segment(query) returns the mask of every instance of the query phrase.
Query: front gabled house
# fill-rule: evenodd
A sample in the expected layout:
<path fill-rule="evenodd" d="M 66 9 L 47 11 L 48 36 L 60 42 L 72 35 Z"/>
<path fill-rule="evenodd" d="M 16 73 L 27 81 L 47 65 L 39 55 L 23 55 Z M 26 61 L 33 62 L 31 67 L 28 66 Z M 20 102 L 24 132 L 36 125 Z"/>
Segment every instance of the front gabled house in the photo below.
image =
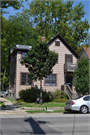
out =
<path fill-rule="evenodd" d="M 75 92 L 73 85 L 73 74 L 75 67 L 76 64 L 79 57 L 79 56 L 76 52 L 65 40 L 60 34 L 57 34 L 56 36 L 51 39 L 48 43 L 49 47 L 49 49 L 58 53 L 58 60 L 54 67 L 53 68 L 53 72 L 51 75 L 47 75 L 47 78 L 43 78 L 42 85 L 43 90 L 50 91 L 54 91 L 58 89 L 61 90 L 61 89 L 65 91 L 68 95 L 70 99 L 71 93 Z M 19 94 L 18 94 L 21 89 L 25 89 L 31 87 L 31 86 L 40 88 L 40 81 L 36 80 L 38 81 L 31 80 L 28 75 L 29 72 L 27 68 L 24 66 L 20 64 L 20 59 L 26 56 L 28 51 L 31 49 L 31 46 L 23 45 L 16 45 L 16 49 L 15 47 L 12 51 L 11 49 L 10 62 L 11 63 L 10 70 L 10 76 L 9 93 L 9 97 L 12 99 L 18 98 L 19 96 Z M 44 42 L 44 37 L 43 40 Z"/>

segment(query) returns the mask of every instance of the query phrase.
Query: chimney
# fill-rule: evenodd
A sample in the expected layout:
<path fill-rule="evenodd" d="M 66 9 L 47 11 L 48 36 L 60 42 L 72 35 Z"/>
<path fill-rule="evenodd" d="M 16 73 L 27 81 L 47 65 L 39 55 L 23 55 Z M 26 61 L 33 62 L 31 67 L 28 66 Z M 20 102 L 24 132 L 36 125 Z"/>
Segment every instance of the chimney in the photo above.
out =
<path fill-rule="evenodd" d="M 41 41 L 44 42 L 45 42 L 45 37 L 41 37 Z"/>

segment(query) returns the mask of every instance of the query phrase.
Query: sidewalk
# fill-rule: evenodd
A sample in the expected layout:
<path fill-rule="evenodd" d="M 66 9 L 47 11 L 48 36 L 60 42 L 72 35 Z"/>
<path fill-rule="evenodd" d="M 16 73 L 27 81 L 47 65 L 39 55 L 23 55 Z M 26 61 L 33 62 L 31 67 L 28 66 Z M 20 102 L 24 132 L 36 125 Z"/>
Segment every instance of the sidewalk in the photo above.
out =
<path fill-rule="evenodd" d="M 26 114 L 26 112 L 24 111 L 27 111 L 20 108 L 8 100 L 4 98 L 1 98 L 0 96 L 0 101 L 4 102 L 4 103 L 6 107 L 5 108 L 0 106 L 0 114 Z"/>

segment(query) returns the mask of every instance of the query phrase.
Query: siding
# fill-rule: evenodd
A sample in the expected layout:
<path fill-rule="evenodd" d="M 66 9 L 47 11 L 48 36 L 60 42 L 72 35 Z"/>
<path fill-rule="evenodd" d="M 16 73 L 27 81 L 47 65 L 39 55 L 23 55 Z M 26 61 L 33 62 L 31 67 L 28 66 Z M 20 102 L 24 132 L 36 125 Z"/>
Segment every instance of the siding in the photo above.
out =
<path fill-rule="evenodd" d="M 16 96 L 17 94 L 21 89 L 25 89 L 31 87 L 30 85 L 21 85 L 21 73 L 29 73 L 27 68 L 25 68 L 25 66 L 20 64 L 21 55 L 21 51 L 17 51 L 17 63 L 16 76 Z"/>
<path fill-rule="evenodd" d="M 9 88 L 10 90 L 9 91 L 10 93 L 14 93 L 14 92 L 16 88 L 16 61 L 15 63 L 16 59 L 16 56 L 13 57 L 12 55 L 11 58 L 10 65 L 11 63 L 10 68 L 10 83 Z"/>
<path fill-rule="evenodd" d="M 49 49 L 52 51 L 56 51 L 54 52 L 58 53 L 58 65 L 57 62 L 53 68 L 53 74 L 56 74 L 57 85 L 55 86 L 45 86 L 45 77 L 42 81 L 42 88 L 47 91 L 55 91 L 57 89 L 61 89 L 61 85 L 65 84 L 64 83 L 64 70 L 65 58 L 65 54 L 72 54 L 73 56 L 73 63 L 77 63 L 77 59 L 68 49 L 58 38 L 56 40 L 52 42 L 49 46 Z M 16 73 L 16 86 L 14 89 L 15 92 L 15 90 L 16 88 L 16 92 L 17 93 L 13 92 L 16 94 L 16 99 L 18 96 L 18 92 L 22 89 L 30 88 L 32 86 L 30 85 L 21 85 L 21 73 L 29 73 L 27 68 L 25 68 L 25 66 L 20 64 L 21 55 L 21 51 L 17 51 L 16 64 L 16 71 L 15 69 Z M 34 81 L 34 86 L 40 88 L 40 81 L 36 80 L 38 81 Z M 60 41 L 60 46 L 55 46 L 55 41 Z M 13 68 L 12 67 L 11 71 L 11 75 L 13 71 L 12 72 Z"/>
<path fill-rule="evenodd" d="M 45 81 L 44 80 L 43 78 L 42 85 L 43 89 L 47 90 L 48 91 L 55 91 L 57 89 L 61 89 L 61 85 L 65 84 L 64 83 L 64 70 L 65 58 L 65 54 L 72 54 L 68 49 L 69 48 L 65 48 L 67 47 L 57 38 L 51 45 L 50 43 L 49 49 L 52 51 L 56 51 L 54 52 L 58 53 L 58 64 L 56 64 L 53 68 L 53 74 L 57 74 L 57 86 L 44 86 Z M 73 55 L 73 63 L 77 63 L 77 58 Z M 60 46 L 55 46 L 55 41 L 60 41 Z M 38 81 L 33 83 L 35 84 L 33 85 L 35 85 L 39 86 L 40 84 L 40 82 Z"/>

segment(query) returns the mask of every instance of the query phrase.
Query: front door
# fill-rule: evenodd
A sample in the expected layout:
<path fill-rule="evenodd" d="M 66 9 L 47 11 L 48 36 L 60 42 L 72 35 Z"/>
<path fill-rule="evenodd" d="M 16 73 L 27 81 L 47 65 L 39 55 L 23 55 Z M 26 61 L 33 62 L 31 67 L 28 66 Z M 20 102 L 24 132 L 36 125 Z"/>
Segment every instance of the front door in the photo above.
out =
<path fill-rule="evenodd" d="M 72 83 L 73 77 L 70 75 L 66 75 L 65 78 L 65 84 L 68 84 L 72 90 Z"/>

